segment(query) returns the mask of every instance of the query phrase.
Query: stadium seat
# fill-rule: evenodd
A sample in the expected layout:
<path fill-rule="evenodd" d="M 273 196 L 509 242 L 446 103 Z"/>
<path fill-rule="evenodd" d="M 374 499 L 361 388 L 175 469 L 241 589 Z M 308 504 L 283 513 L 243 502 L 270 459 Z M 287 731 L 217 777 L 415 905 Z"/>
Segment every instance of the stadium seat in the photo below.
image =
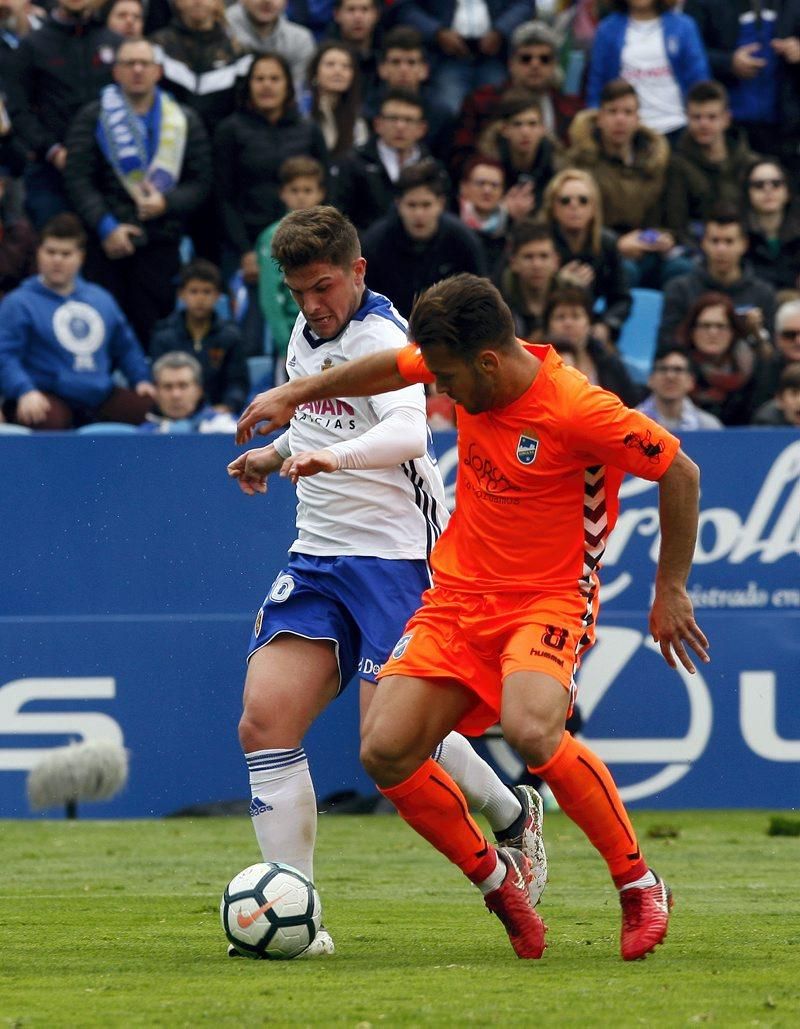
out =
<path fill-rule="evenodd" d="M 5 423 L 0 423 L 0 435 L 28 435 L 32 434 L 33 430 L 27 426 Z"/>
<path fill-rule="evenodd" d="M 100 423 L 90 423 L 77 428 L 75 432 L 82 435 L 100 435 L 125 434 L 138 433 L 137 427 L 131 424 L 114 422 L 102 422 Z"/>
<path fill-rule="evenodd" d="M 656 348 L 657 338 L 663 304 L 663 294 L 657 290 L 642 288 L 632 288 L 631 293 L 633 302 L 630 316 L 623 325 L 617 344 L 618 352 L 635 382 L 645 383 L 650 373 L 652 362 Z"/>

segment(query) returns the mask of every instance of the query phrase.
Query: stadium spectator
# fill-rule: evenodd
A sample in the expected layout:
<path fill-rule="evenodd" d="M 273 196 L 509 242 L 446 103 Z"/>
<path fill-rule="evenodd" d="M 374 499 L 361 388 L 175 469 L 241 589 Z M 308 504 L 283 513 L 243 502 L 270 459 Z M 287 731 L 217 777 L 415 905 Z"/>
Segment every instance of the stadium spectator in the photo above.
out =
<path fill-rule="evenodd" d="M 687 94 L 687 127 L 681 134 L 673 151 L 668 171 L 664 205 L 664 224 L 680 244 L 697 247 L 702 231 L 702 226 L 712 206 L 738 204 L 741 196 L 741 184 L 747 169 L 756 156 L 751 150 L 745 133 L 732 122 L 727 92 L 719 82 L 709 81 L 695 84 Z"/>
<path fill-rule="evenodd" d="M 686 126 L 684 100 L 689 89 L 698 82 L 711 78 L 708 62 L 697 25 L 689 16 L 671 9 L 667 0 L 613 0 L 614 11 L 600 22 L 594 39 L 587 85 L 587 105 L 593 108 L 598 106 L 604 88 L 608 83 L 622 77 L 634 86 L 639 99 L 642 124 L 660 134 L 671 137 Z"/>
<path fill-rule="evenodd" d="M 769 283 L 755 276 L 744 261 L 748 248 L 748 237 L 735 209 L 719 208 L 711 211 L 704 225 L 701 246 L 705 261 L 690 272 L 672 279 L 665 287 L 663 308 L 658 337 L 659 347 L 674 342 L 674 333 L 678 326 L 686 317 L 694 301 L 704 293 L 721 292 L 730 297 L 738 313 L 744 316 L 750 334 L 772 333 L 776 303 L 775 291 Z"/>
<path fill-rule="evenodd" d="M 173 313 L 156 325 L 150 341 L 149 354 L 154 361 L 169 352 L 184 352 L 200 363 L 202 388 L 206 399 L 216 411 L 238 413 L 244 405 L 249 385 L 245 351 L 239 328 L 234 322 L 223 319 L 215 309 L 222 294 L 222 280 L 218 267 L 203 259 L 195 259 L 181 268 L 177 295 L 179 306 Z M 158 379 L 154 371 L 154 381 L 158 388 Z"/>
<path fill-rule="evenodd" d="M 37 254 L 38 274 L 27 279 L 0 302 L 0 396 L 5 398 L 3 413 L 7 420 L 39 429 L 58 430 L 96 421 L 141 422 L 152 405 L 154 392 L 145 355 L 121 309 L 108 291 L 79 277 L 87 238 L 78 218 L 69 213 L 61 213 L 44 226 Z M 117 386 L 112 374 L 119 369 L 133 388 Z"/>
<path fill-rule="evenodd" d="M 775 316 L 775 351 L 768 357 L 760 359 L 757 363 L 753 399 L 753 407 L 758 408 L 774 397 L 776 393 L 779 379 L 782 372 L 789 364 L 800 362 L 800 300 L 791 300 L 780 305 Z"/>
<path fill-rule="evenodd" d="M 638 96 L 632 85 L 622 78 L 607 82 L 601 93 L 599 109 L 577 114 L 570 132 L 572 145 L 566 157 L 567 165 L 588 170 L 597 183 L 602 201 L 605 226 L 618 234 L 617 247 L 623 259 L 629 285 L 660 289 L 669 279 L 690 269 L 691 261 L 680 251 L 675 251 L 675 238 L 663 228 L 663 200 L 670 157 L 669 147 L 664 137 L 640 123 Z"/>
<path fill-rule="evenodd" d="M 473 233 L 454 216 L 445 211 L 447 200 L 447 177 L 441 166 L 431 157 L 402 170 L 397 184 L 398 192 L 394 210 L 375 223 L 363 236 L 363 254 L 368 263 L 371 288 L 392 298 L 396 307 L 405 318 L 409 315 L 416 295 L 433 283 L 463 271 L 469 271 L 479 275 L 486 275 L 483 252 Z"/>
<path fill-rule="evenodd" d="M 252 59 L 248 53 L 243 55 L 228 31 L 219 0 L 174 0 L 175 13 L 170 24 L 152 35 L 151 41 L 162 49 L 163 85 L 178 101 L 195 109 L 202 119 L 210 136 L 220 120 L 234 111 L 238 87 L 246 74 Z"/>
<path fill-rule="evenodd" d="M 374 117 L 386 92 L 395 89 L 408 90 L 421 98 L 425 106 L 427 130 L 424 141 L 429 151 L 442 162 L 449 161 L 455 121 L 454 117 L 447 107 L 441 103 L 429 85 L 430 65 L 421 34 L 411 26 L 395 26 L 384 35 L 377 71 L 379 82 L 377 88 L 365 95 L 365 110 L 370 118 Z"/>
<path fill-rule="evenodd" d="M 315 43 L 312 33 L 305 26 L 289 21 L 285 16 L 286 0 L 240 0 L 227 8 L 226 15 L 228 26 L 233 37 L 244 51 L 257 54 L 277 54 L 284 58 L 290 69 L 295 95 L 300 96 L 304 87 L 307 66 L 314 53 Z"/>
<path fill-rule="evenodd" d="M 378 41 L 382 5 L 380 0 L 334 0 L 332 18 L 327 34 L 329 39 L 345 42 L 355 54 L 362 88 L 362 97 L 370 95 L 377 87 Z"/>
<path fill-rule="evenodd" d="M 480 3 L 466 5 L 455 0 L 405 0 L 397 7 L 398 23 L 412 25 L 420 31 L 434 59 L 432 82 L 437 95 L 454 115 L 458 113 L 466 95 L 481 86 L 502 83 L 506 74 L 503 59 L 507 42 L 513 33 L 531 14 L 531 5 L 525 0 L 484 0 Z"/>
<path fill-rule="evenodd" d="M 114 0 L 105 7 L 105 24 L 109 29 L 125 39 L 142 39 L 144 32 L 144 6 L 142 0 Z"/>
<path fill-rule="evenodd" d="M 530 220 L 523 220 L 511 227 L 508 234 L 508 263 L 500 275 L 498 285 L 503 298 L 511 310 L 517 336 L 529 340 L 542 339 L 546 323 L 545 312 L 555 283 L 560 261 L 558 252 L 549 229 Z"/>
<path fill-rule="evenodd" d="M 279 384 L 286 379 L 285 360 L 291 333 L 300 310 L 284 280 L 282 272 L 273 259 L 271 249 L 273 236 L 280 222 L 280 218 L 266 228 L 259 236 L 256 243 L 258 266 L 258 291 L 260 307 L 267 326 L 271 332 L 275 362 L 275 382 Z M 325 170 L 319 162 L 307 157 L 294 157 L 286 160 L 279 169 L 280 197 L 287 211 L 307 210 L 322 203 L 325 197 Z"/>
<path fill-rule="evenodd" d="M 465 99 L 458 120 L 454 136 L 451 168 L 456 174 L 475 149 L 482 132 L 493 119 L 501 96 L 511 87 L 525 88 L 535 93 L 540 98 L 545 127 L 548 133 L 561 140 L 565 140 L 571 120 L 582 105 L 578 97 L 565 97 L 559 89 L 560 73 L 557 61 L 559 46 L 558 37 L 550 27 L 540 21 L 528 21 L 516 28 L 511 37 L 507 68 L 508 78 L 501 84 L 490 84 L 478 88 Z"/>
<path fill-rule="evenodd" d="M 483 250 L 486 266 L 491 272 L 502 264 L 505 253 L 507 228 L 512 217 L 508 206 L 504 203 L 505 185 L 505 172 L 499 161 L 477 155 L 467 163 L 459 188 L 459 216 L 463 224 L 474 232 Z M 521 218 L 531 208 L 526 204 L 524 210 L 516 215 Z"/>
<path fill-rule="evenodd" d="M 800 428 L 800 363 L 794 363 L 786 366 L 780 374 L 774 398 L 763 405 L 756 411 L 751 423 L 760 426 Z"/>
<path fill-rule="evenodd" d="M 67 160 L 66 136 L 73 118 L 84 105 L 96 99 L 102 88 L 111 82 L 114 52 L 121 38 L 96 19 L 94 0 L 58 0 L 42 25 L 21 39 L 18 47 L 10 53 L 7 69 L 3 76 L 8 95 L 8 112 L 15 130 L 32 157 L 24 176 L 27 214 L 39 230 L 51 217 L 69 207 L 62 174 Z"/>
<path fill-rule="evenodd" d="M 520 202 L 523 197 L 530 202 L 525 214 L 531 213 L 539 208 L 545 187 L 555 173 L 557 146 L 546 133 L 540 99 L 527 89 L 512 88 L 501 97 L 496 109 L 496 121 L 490 124 L 481 136 L 478 147 L 478 152 L 500 161 L 504 169 L 507 188 L 518 191 Z"/>
<path fill-rule="evenodd" d="M 636 408 L 679 437 L 686 431 L 722 429 L 723 425 L 718 418 L 696 406 L 690 398 L 690 394 L 697 387 L 692 367 L 684 348 L 676 345 L 666 348 L 657 354 L 648 380 L 649 396 Z"/>
<path fill-rule="evenodd" d="M 100 99 L 85 106 L 76 116 L 68 136 L 65 181 L 73 208 L 89 230 L 91 243 L 87 263 L 87 276 L 112 292 L 142 341 L 148 341 L 155 323 L 174 308 L 174 280 L 180 266 L 179 246 L 186 221 L 208 196 L 212 180 L 209 141 L 199 117 L 191 108 L 183 107 L 158 86 L 162 74 L 154 45 L 146 40 L 127 40 L 119 46 L 114 63 L 114 83 L 104 88 Z"/>
<path fill-rule="evenodd" d="M 573 364 L 594 385 L 598 385 L 616 395 L 626 405 L 633 406 L 639 401 L 642 392 L 632 380 L 622 360 L 592 334 L 593 313 L 590 295 L 583 289 L 573 286 L 554 289 L 549 296 L 544 314 L 544 322 L 548 339 L 565 339 L 575 346 L 576 352 Z"/>
<path fill-rule="evenodd" d="M 752 413 L 754 389 L 755 353 L 748 340 L 748 330 L 745 320 L 736 313 L 730 296 L 720 292 L 708 292 L 695 299 L 675 335 L 675 342 L 682 346 L 692 365 L 695 377 L 695 385 L 690 395 L 695 404 L 716 417 L 726 426 L 748 424 Z"/>
<path fill-rule="evenodd" d="M 7 73 L 10 55 L 18 48 L 20 41 L 32 31 L 42 25 L 40 14 L 35 12 L 27 0 L 0 0 L 0 88 L 4 88 L 2 84 Z"/>
<path fill-rule="evenodd" d="M 167 351 L 154 362 L 153 369 L 156 409 L 148 413 L 145 421 L 140 427 L 140 431 L 154 433 L 234 433 L 236 426 L 235 420 L 227 410 L 207 404 L 204 395 L 202 366 L 196 357 L 183 351 Z"/>
<path fill-rule="evenodd" d="M 329 40 L 319 46 L 308 67 L 308 81 L 311 97 L 310 114 L 313 121 L 320 126 L 331 159 L 341 158 L 355 147 L 364 145 L 369 140 L 369 129 L 361 113 L 361 77 L 355 55 L 349 44 Z"/>
<path fill-rule="evenodd" d="M 18 286 L 26 278 L 34 273 L 36 261 L 36 235 L 31 225 L 26 218 L 16 213 L 12 204 L 8 203 L 8 188 L 10 184 L 8 179 L 0 177 L 0 299 Z"/>
<path fill-rule="evenodd" d="M 403 169 L 430 155 L 422 141 L 426 132 L 424 105 L 420 97 L 409 91 L 400 89 L 387 92 L 380 103 L 379 113 L 374 120 L 374 137 L 338 163 L 333 170 L 332 181 L 335 206 L 339 207 L 362 233 L 390 209 L 395 198 L 398 180 Z"/>
<path fill-rule="evenodd" d="M 598 187 L 593 177 L 586 171 L 568 168 L 554 175 L 545 192 L 542 208 L 543 219 L 552 232 L 561 260 L 559 284 L 577 286 L 590 291 L 594 305 L 602 300 L 602 313 L 596 315 L 591 334 L 603 343 L 616 339 L 624 322 L 630 314 L 632 300 L 614 234 L 603 228 L 603 211 Z"/>
<path fill-rule="evenodd" d="M 297 109 L 290 67 L 284 58 L 275 54 L 258 56 L 250 66 L 239 110 L 219 124 L 213 143 L 215 180 L 222 213 L 225 258 L 222 266 L 225 279 L 239 267 L 246 283 L 255 289 L 258 273 L 255 243 L 259 233 L 283 214 L 278 174 L 281 165 L 289 156 L 310 155 L 327 167 L 327 149 L 319 126 L 301 117 Z"/>
<path fill-rule="evenodd" d="M 734 123 L 747 133 L 751 146 L 759 153 L 788 158 L 797 150 L 794 140 L 800 125 L 800 5 L 796 0 L 785 0 L 766 6 L 755 0 L 687 0 L 685 10 L 697 23 L 708 54 L 712 77 L 725 85 L 728 91 Z"/>
<path fill-rule="evenodd" d="M 800 205 L 790 189 L 788 173 L 778 161 L 767 159 L 755 159 L 746 172 L 743 204 L 745 221 L 748 232 L 748 259 L 755 274 L 778 290 L 797 290 L 800 286 Z"/>

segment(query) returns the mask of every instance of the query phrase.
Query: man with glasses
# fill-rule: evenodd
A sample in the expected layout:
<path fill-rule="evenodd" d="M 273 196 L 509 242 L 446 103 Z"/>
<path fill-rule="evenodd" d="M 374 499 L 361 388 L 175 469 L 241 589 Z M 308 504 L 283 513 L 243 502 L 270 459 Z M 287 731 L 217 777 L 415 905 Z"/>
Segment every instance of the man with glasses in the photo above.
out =
<path fill-rule="evenodd" d="M 391 89 L 383 98 L 373 124 L 375 135 L 332 169 L 334 204 L 347 215 L 361 233 L 391 209 L 396 195 L 396 185 L 402 170 L 430 155 L 423 141 L 427 128 L 425 105 L 420 97 L 405 89 Z"/>
<path fill-rule="evenodd" d="M 199 115 L 158 88 L 162 70 L 152 43 L 142 40 L 121 43 L 114 62 L 114 83 L 103 90 L 100 99 L 87 105 L 78 114 L 69 133 L 65 181 L 73 207 L 91 234 L 86 276 L 107 288 L 117 299 L 146 349 L 155 323 L 173 310 L 175 281 L 180 265 L 179 247 L 186 218 L 203 203 L 211 186 L 210 146 Z"/>
<path fill-rule="evenodd" d="M 756 366 L 754 393 L 752 401 L 754 410 L 773 398 L 776 394 L 780 377 L 785 368 L 790 364 L 800 363 L 800 300 L 790 300 L 779 307 L 775 317 L 775 353 L 766 360 L 758 362 Z"/>
<path fill-rule="evenodd" d="M 581 104 L 579 97 L 563 95 L 558 88 L 559 74 L 557 59 L 559 45 L 557 36 L 549 26 L 539 21 L 527 21 L 512 34 L 507 68 L 509 77 L 503 83 L 482 86 L 469 95 L 463 103 L 454 140 L 451 168 L 456 174 L 476 148 L 481 133 L 494 120 L 501 97 L 511 87 L 522 87 L 534 93 L 540 101 L 545 130 L 565 141 L 569 125 Z"/>
<path fill-rule="evenodd" d="M 735 209 L 718 208 L 711 212 L 704 226 L 701 246 L 706 262 L 688 273 L 671 279 L 665 287 L 663 309 L 658 338 L 659 347 L 674 342 L 675 331 L 686 316 L 693 302 L 705 292 L 721 292 L 730 296 L 738 314 L 743 316 L 750 332 L 757 337 L 763 330 L 772 333 L 776 303 L 775 291 L 771 285 L 753 274 L 743 260 L 748 249 L 748 237 Z"/>
<path fill-rule="evenodd" d="M 695 378 L 688 358 L 684 350 L 677 346 L 661 351 L 656 358 L 647 384 L 652 394 L 639 405 L 637 409 L 678 437 L 684 432 L 704 429 L 711 430 L 722 429 L 723 425 L 715 416 L 697 407 L 689 397 L 695 385 Z"/>

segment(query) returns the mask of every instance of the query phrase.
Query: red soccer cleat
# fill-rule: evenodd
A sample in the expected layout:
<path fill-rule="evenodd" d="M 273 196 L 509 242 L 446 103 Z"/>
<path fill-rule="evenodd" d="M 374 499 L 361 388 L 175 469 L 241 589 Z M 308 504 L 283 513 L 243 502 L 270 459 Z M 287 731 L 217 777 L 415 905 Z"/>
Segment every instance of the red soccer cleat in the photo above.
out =
<path fill-rule="evenodd" d="M 667 935 L 669 913 L 673 906 L 672 892 L 660 878 L 656 875 L 657 882 L 649 887 L 638 888 L 633 887 L 620 891 L 620 901 L 622 909 L 621 950 L 622 959 L 627 961 L 642 959 L 664 941 Z"/>
<path fill-rule="evenodd" d="M 518 957 L 528 959 L 540 959 L 545 949 L 545 934 L 547 927 L 532 905 L 529 893 L 529 884 L 532 874 L 531 861 L 520 851 L 513 848 L 498 848 L 499 857 L 507 866 L 506 876 L 500 886 L 486 895 L 484 901 L 489 911 L 497 915 L 505 927 L 514 950 Z"/>

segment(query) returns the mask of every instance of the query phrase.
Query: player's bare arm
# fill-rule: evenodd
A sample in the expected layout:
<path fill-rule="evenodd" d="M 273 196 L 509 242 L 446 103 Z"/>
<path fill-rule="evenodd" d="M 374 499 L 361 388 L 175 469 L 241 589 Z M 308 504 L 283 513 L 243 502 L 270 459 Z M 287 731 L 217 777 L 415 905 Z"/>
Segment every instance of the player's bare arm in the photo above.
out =
<path fill-rule="evenodd" d="M 701 661 L 708 662 L 708 640 L 695 621 L 692 603 L 686 591 L 686 585 L 694 553 L 697 533 L 699 506 L 699 471 L 697 467 L 680 449 L 659 483 L 659 513 L 661 532 L 661 543 L 649 626 L 654 641 L 659 643 L 662 655 L 669 666 L 676 669 L 676 659 L 691 673 L 695 673 L 695 667 L 686 649 L 687 645 Z"/>
<path fill-rule="evenodd" d="M 267 479 L 270 474 L 279 470 L 283 463 L 283 459 L 274 446 L 271 444 L 265 447 L 251 450 L 242 454 L 228 465 L 227 470 L 230 477 L 237 479 L 240 489 L 247 495 L 252 496 L 258 493 L 263 494 L 267 493 Z"/>
<path fill-rule="evenodd" d="M 241 445 L 251 440 L 255 432 L 266 435 L 286 424 L 299 404 L 314 400 L 344 397 L 370 396 L 400 389 L 408 385 L 399 373 L 396 360 L 399 350 L 388 349 L 346 363 L 312 376 L 304 376 L 256 396 L 238 419 L 236 442 Z"/>

